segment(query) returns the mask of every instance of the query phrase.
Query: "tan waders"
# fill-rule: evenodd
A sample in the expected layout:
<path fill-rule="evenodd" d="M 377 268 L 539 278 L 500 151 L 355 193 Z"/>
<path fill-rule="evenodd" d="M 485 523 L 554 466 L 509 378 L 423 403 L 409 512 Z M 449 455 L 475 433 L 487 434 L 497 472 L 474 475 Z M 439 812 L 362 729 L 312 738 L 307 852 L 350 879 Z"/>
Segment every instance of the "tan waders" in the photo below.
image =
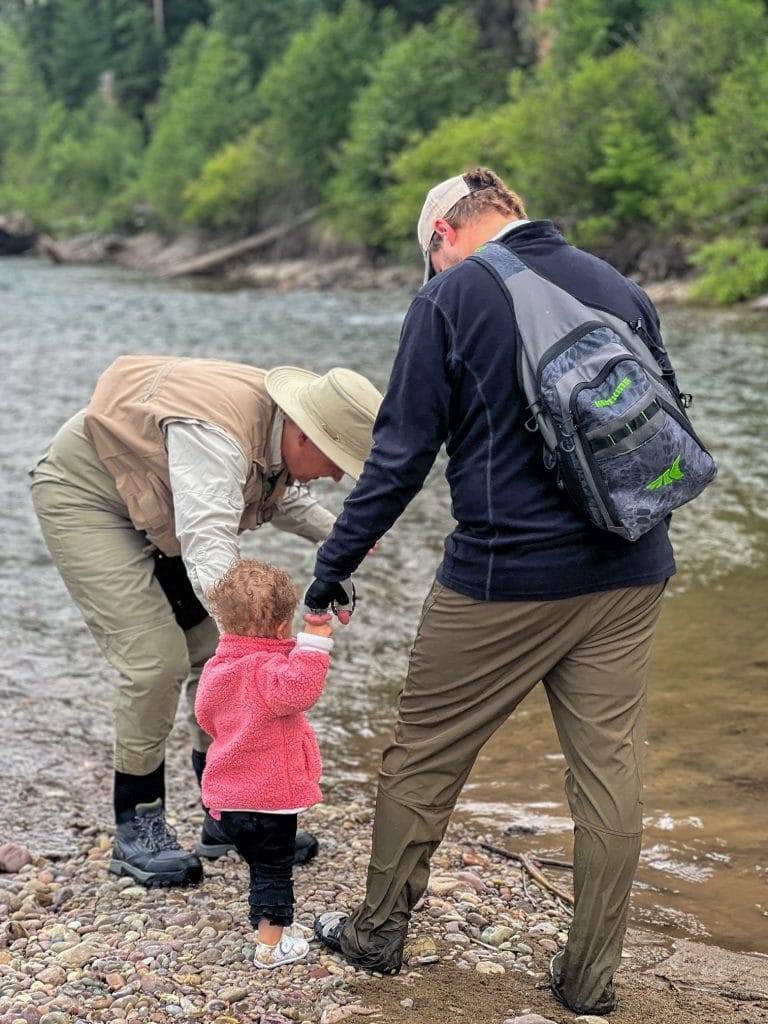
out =
<path fill-rule="evenodd" d="M 165 742 L 173 725 L 180 694 L 185 681 L 195 750 L 206 751 L 210 741 L 194 720 L 195 689 L 202 667 L 215 651 L 218 635 L 214 622 L 208 617 L 186 632 L 177 625 L 171 606 L 154 574 L 155 565 L 144 534 L 134 528 L 111 475 L 107 473 L 83 431 L 84 413 L 80 412 L 61 428 L 43 459 L 37 464 L 32 477 L 32 498 L 46 544 L 67 587 L 107 660 L 119 673 L 115 705 L 115 770 L 142 777 L 152 772 L 163 762 Z"/>
<path fill-rule="evenodd" d="M 543 681 L 567 765 L 565 786 L 575 827 L 575 913 L 564 955 L 556 963 L 558 988 L 571 1006 L 587 1009 L 604 1005 L 612 976 L 619 963 L 632 881 L 640 852 L 646 669 L 665 584 L 629 588 L 549 602 L 479 602 L 435 584 L 426 600 L 399 706 L 393 741 L 383 754 L 365 899 L 347 923 L 341 937 L 342 952 L 360 966 L 385 971 L 398 967 L 411 911 L 427 887 L 430 857 L 441 841 L 458 796 L 481 747 L 539 681 Z"/>

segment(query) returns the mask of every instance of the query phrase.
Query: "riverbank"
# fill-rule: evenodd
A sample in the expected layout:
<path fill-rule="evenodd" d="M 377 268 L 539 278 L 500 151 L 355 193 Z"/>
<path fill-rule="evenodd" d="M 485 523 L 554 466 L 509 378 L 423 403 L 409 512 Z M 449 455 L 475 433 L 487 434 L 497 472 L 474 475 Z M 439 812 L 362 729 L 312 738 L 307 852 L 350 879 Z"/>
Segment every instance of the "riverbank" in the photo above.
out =
<path fill-rule="evenodd" d="M 363 251 L 347 251 L 331 239 L 311 239 L 305 234 L 276 243 L 272 236 L 258 256 L 237 250 L 243 243 L 225 244 L 220 237 L 191 232 L 169 241 L 154 232 L 146 231 L 130 236 L 92 232 L 59 240 L 42 235 L 37 241 L 36 252 L 56 263 L 83 265 L 111 264 L 161 277 L 203 277 L 233 285 L 282 291 L 346 288 L 353 290 L 387 290 L 402 288 L 414 292 L 422 285 L 422 267 L 416 263 L 402 264 L 384 260 L 375 262 Z M 640 281 L 654 303 L 662 305 L 693 305 L 692 292 L 695 276 L 671 276 L 661 280 L 641 279 Z M 768 312 L 768 294 L 739 306 L 758 312 Z"/>
<path fill-rule="evenodd" d="M 566 905 L 520 873 L 514 862 L 483 851 L 472 833 L 455 827 L 434 858 L 429 894 L 414 919 L 403 972 L 396 978 L 373 978 L 348 966 L 313 942 L 307 962 L 266 973 L 252 967 L 253 941 L 247 922 L 246 870 L 234 856 L 206 867 L 205 883 L 191 890 L 147 890 L 107 874 L 112 834 L 103 822 L 70 819 L 74 848 L 70 856 L 39 855 L 16 875 L 0 875 L 0 1024 L 62 1024 L 122 1021 L 289 1024 L 335 1024 L 347 1020 L 383 1021 L 392 1024 L 435 1024 L 457 1020 L 489 1024 L 536 1012 L 559 1024 L 579 1019 L 559 1007 L 547 990 L 545 976 L 548 960 L 565 942 L 569 918 Z M 768 960 L 682 942 L 675 953 L 664 936 L 631 930 L 617 982 L 622 1007 L 614 1019 L 631 1024 L 759 1024 L 768 1020 Z M 371 800 L 357 799 L 315 807 L 303 822 L 322 838 L 322 853 L 316 862 L 296 872 L 297 924 L 310 935 L 314 915 L 327 909 L 352 907 L 360 897 L 369 853 Z M 201 815 L 191 795 L 177 823 L 182 841 L 192 843 Z"/>

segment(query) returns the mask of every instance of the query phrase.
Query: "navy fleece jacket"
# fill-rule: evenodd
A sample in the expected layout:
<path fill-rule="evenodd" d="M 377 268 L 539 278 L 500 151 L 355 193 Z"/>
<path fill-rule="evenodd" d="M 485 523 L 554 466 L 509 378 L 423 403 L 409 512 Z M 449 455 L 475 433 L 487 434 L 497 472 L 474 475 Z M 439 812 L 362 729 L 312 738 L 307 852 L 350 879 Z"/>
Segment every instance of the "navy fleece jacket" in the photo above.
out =
<path fill-rule="evenodd" d="M 387 532 L 422 486 L 442 444 L 446 444 L 455 529 L 447 538 L 437 580 L 452 590 L 479 600 L 548 600 L 661 581 L 675 572 L 667 525 L 662 523 L 633 543 L 589 524 L 543 465 L 541 437 L 524 429 L 529 414 L 515 374 L 518 328 L 502 289 L 480 265 L 467 260 L 433 278 L 415 297 L 405 319 L 389 385 L 374 428 L 374 445 L 359 481 L 348 497 L 332 532 L 319 551 L 314 575 L 329 582 L 344 579 L 354 572 L 373 543 Z M 589 305 L 607 308 L 628 321 L 642 316 L 664 357 L 657 312 L 643 291 L 605 262 L 568 244 L 548 220 L 515 227 L 501 240 L 532 268 Z"/>

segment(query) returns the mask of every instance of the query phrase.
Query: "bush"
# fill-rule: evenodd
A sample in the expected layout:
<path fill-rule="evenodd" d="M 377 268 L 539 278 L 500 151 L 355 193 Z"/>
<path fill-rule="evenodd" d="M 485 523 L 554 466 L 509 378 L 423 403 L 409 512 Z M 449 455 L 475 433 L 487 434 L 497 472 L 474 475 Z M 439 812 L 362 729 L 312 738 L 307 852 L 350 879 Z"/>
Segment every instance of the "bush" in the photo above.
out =
<path fill-rule="evenodd" d="M 15 165 L 19 159 L 23 160 L 34 145 L 42 113 L 49 102 L 41 77 L 33 67 L 29 53 L 19 37 L 8 24 L 0 21 L 0 172 L 5 176 L 13 176 Z"/>
<path fill-rule="evenodd" d="M 678 166 L 671 175 L 667 193 L 676 223 L 703 232 L 713 228 L 728 231 L 738 227 L 768 223 L 768 185 L 765 172 L 768 165 L 768 44 L 760 52 L 750 55 L 722 81 L 720 89 L 713 101 L 713 113 L 700 115 L 689 128 L 681 130 L 679 138 L 680 154 Z"/>
<path fill-rule="evenodd" d="M 36 140 L 15 180 L 6 185 L 2 198 L 6 202 L 24 209 L 38 224 L 66 230 L 78 230 L 89 225 L 112 226 L 112 219 L 108 211 L 112 198 L 120 192 L 139 170 L 143 142 L 141 126 L 116 107 L 106 104 L 96 95 L 78 112 L 68 112 L 60 102 L 49 105 L 40 118 Z"/>
<path fill-rule="evenodd" d="M 691 293 L 694 298 L 719 304 L 728 304 L 756 297 L 768 291 L 768 249 L 761 246 L 752 235 L 717 240 L 701 248 L 693 258 L 693 263 L 704 272 L 695 283 Z"/>
<path fill-rule="evenodd" d="M 413 251 L 417 219 L 427 192 L 438 182 L 480 164 L 492 167 L 504 176 L 512 173 L 507 137 L 511 131 L 510 122 L 517 112 L 513 105 L 507 104 L 489 111 L 483 110 L 462 118 L 450 118 L 444 121 L 422 141 L 402 151 L 391 164 L 395 182 L 388 191 L 386 223 L 390 248 L 395 249 L 399 240 L 403 255 Z"/>
<path fill-rule="evenodd" d="M 253 116 L 253 96 L 249 85 L 245 60 L 231 49 L 222 34 L 192 25 L 173 55 L 167 78 L 157 103 L 151 112 L 154 134 L 147 150 L 141 177 L 141 189 L 161 224 L 171 227 L 179 223 L 183 215 L 185 189 L 197 178 L 208 158 L 224 145 L 243 133 Z"/>
<path fill-rule="evenodd" d="M 525 86 L 517 76 L 513 80 L 513 102 L 486 113 L 441 123 L 424 141 L 405 151 L 393 164 L 396 183 L 389 191 L 390 209 L 389 226 L 395 239 L 411 236 L 426 190 L 442 178 L 456 173 L 475 162 L 487 162 L 522 196 L 532 215 L 551 217 L 571 228 L 580 244 L 598 244 L 615 234 L 624 224 L 653 219 L 672 148 L 663 98 L 643 58 L 634 47 L 626 47 L 603 59 L 587 58 L 567 77 L 549 66 Z"/>
<path fill-rule="evenodd" d="M 477 28 L 469 16 L 450 9 L 442 12 L 430 26 L 418 25 L 405 37 L 388 48 L 373 69 L 371 82 L 360 94 L 353 107 L 349 138 L 341 149 L 338 174 L 332 182 L 330 192 L 338 228 L 348 240 L 383 246 L 390 244 L 386 228 L 387 200 L 384 191 L 393 181 L 392 160 L 408 141 L 424 137 L 445 114 L 465 114 L 482 102 L 492 101 L 498 89 L 497 80 L 480 54 Z"/>
<path fill-rule="evenodd" d="M 337 15 L 319 14 L 307 30 L 295 34 L 287 50 L 266 72 L 258 88 L 257 99 L 266 119 L 265 139 L 280 169 L 281 179 L 300 186 L 305 198 L 312 201 L 317 199 L 332 171 L 337 149 L 347 132 L 352 101 L 368 79 L 368 68 L 384 48 L 384 41 L 395 35 L 391 18 L 378 19 L 358 0 L 348 0 Z"/>
<path fill-rule="evenodd" d="M 764 5 L 757 0 L 676 0 L 671 4 L 663 4 L 662 12 L 650 19 L 644 27 L 639 44 L 641 50 L 651 65 L 651 72 L 659 83 L 674 118 L 684 124 L 701 110 L 707 110 L 723 76 L 736 66 L 748 55 L 762 48 L 768 28 Z"/>
<path fill-rule="evenodd" d="M 250 227 L 256 224 L 262 201 L 271 194 L 274 183 L 269 157 L 263 145 L 261 126 L 255 126 L 241 140 L 229 144 L 207 161 L 199 178 L 185 189 L 184 219 L 189 222 L 215 228 Z"/>

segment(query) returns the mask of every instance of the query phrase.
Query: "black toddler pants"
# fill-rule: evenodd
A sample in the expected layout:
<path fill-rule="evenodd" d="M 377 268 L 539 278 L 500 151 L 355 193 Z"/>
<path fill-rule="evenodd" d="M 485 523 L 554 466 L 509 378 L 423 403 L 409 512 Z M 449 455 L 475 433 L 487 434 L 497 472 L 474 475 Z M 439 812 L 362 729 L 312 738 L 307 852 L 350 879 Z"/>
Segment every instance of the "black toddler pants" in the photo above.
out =
<path fill-rule="evenodd" d="M 264 812 L 222 811 L 220 824 L 248 865 L 250 873 L 249 921 L 255 929 L 263 918 L 275 926 L 289 926 L 294 920 L 294 897 L 292 873 L 297 822 L 297 814 L 273 814 Z"/>

